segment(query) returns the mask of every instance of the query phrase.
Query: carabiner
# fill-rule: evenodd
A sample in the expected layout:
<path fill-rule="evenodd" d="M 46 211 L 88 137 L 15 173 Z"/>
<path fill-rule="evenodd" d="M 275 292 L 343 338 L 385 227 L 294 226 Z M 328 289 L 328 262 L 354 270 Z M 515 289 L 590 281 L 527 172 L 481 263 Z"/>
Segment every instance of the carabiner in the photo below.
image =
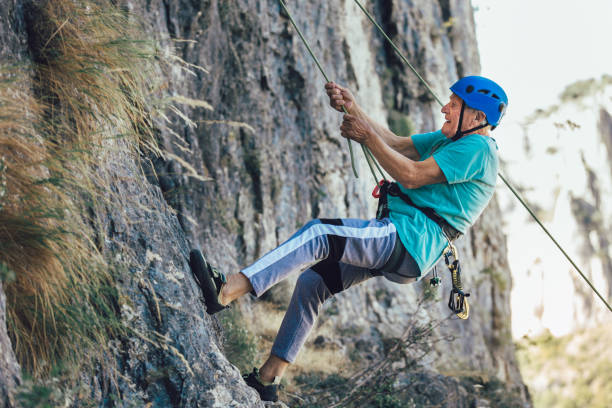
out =
<path fill-rule="evenodd" d="M 384 180 L 380 180 L 378 184 L 375 187 L 372 193 L 372 196 L 377 199 L 380 198 L 381 193 L 380 192 L 381 187 L 383 186 L 386 180 L 382 179 Z"/>

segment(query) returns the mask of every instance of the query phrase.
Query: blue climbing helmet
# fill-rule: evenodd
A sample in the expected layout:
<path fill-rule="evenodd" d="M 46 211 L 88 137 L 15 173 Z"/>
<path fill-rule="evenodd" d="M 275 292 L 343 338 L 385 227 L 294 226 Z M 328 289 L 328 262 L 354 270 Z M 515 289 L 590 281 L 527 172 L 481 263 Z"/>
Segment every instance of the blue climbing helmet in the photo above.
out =
<path fill-rule="evenodd" d="M 499 123 L 506 110 L 508 103 L 507 95 L 499 85 L 490 79 L 480 76 L 466 76 L 453 84 L 449 89 L 462 99 L 468 107 L 482 111 L 486 116 L 488 124 L 495 128 Z"/>

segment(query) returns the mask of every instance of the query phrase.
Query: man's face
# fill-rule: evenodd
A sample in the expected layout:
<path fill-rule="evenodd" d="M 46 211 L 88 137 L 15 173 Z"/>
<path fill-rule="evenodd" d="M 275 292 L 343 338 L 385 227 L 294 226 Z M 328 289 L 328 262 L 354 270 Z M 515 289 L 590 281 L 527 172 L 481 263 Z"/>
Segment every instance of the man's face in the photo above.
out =
<path fill-rule="evenodd" d="M 460 113 L 461 113 L 462 99 L 453 93 L 450 97 L 449 102 L 442 108 L 441 112 L 443 113 L 446 120 L 442 126 L 441 131 L 447 138 L 451 138 L 455 135 L 459 121 Z M 475 110 L 469 109 L 466 105 L 462 125 L 462 130 L 466 130 L 474 127 L 472 122 L 474 121 L 476 114 Z"/>

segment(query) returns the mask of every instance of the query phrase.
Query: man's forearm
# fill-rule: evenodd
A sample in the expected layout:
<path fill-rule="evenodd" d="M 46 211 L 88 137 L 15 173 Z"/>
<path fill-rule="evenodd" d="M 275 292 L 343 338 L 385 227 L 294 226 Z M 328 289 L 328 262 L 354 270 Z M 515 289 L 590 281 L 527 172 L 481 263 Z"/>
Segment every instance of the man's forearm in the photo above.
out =
<path fill-rule="evenodd" d="M 394 179 L 404 187 L 410 189 L 415 189 L 426 185 L 446 182 L 446 177 L 432 156 L 423 161 L 416 161 L 409 158 L 396 151 L 389 146 L 376 134 L 372 130 L 365 142 L 366 145 L 380 164 L 389 174 Z"/>
<path fill-rule="evenodd" d="M 411 188 L 411 182 L 412 176 L 415 170 L 414 161 L 397 151 L 384 140 L 382 136 L 378 137 L 380 134 L 374 134 L 369 139 L 366 145 L 370 150 L 381 166 L 388 172 L 391 177 L 403 185 L 407 188 Z"/>

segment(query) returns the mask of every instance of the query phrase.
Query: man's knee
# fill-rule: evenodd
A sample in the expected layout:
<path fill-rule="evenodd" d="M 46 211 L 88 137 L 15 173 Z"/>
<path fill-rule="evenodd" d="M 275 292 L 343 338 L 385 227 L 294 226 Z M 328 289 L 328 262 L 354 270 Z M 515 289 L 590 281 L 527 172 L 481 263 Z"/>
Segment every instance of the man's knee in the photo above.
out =
<path fill-rule="evenodd" d="M 343 290 L 343 286 L 341 274 L 340 267 L 339 263 L 330 256 L 326 259 L 313 266 L 312 269 L 322 280 L 325 286 L 329 291 L 332 295 L 340 292 Z"/>
<path fill-rule="evenodd" d="M 326 300 L 333 295 L 328 288 L 320 275 L 310 269 L 305 271 L 298 277 L 294 291 L 296 296 L 303 301 L 309 300 L 309 303 L 315 303 L 322 304 Z"/>

